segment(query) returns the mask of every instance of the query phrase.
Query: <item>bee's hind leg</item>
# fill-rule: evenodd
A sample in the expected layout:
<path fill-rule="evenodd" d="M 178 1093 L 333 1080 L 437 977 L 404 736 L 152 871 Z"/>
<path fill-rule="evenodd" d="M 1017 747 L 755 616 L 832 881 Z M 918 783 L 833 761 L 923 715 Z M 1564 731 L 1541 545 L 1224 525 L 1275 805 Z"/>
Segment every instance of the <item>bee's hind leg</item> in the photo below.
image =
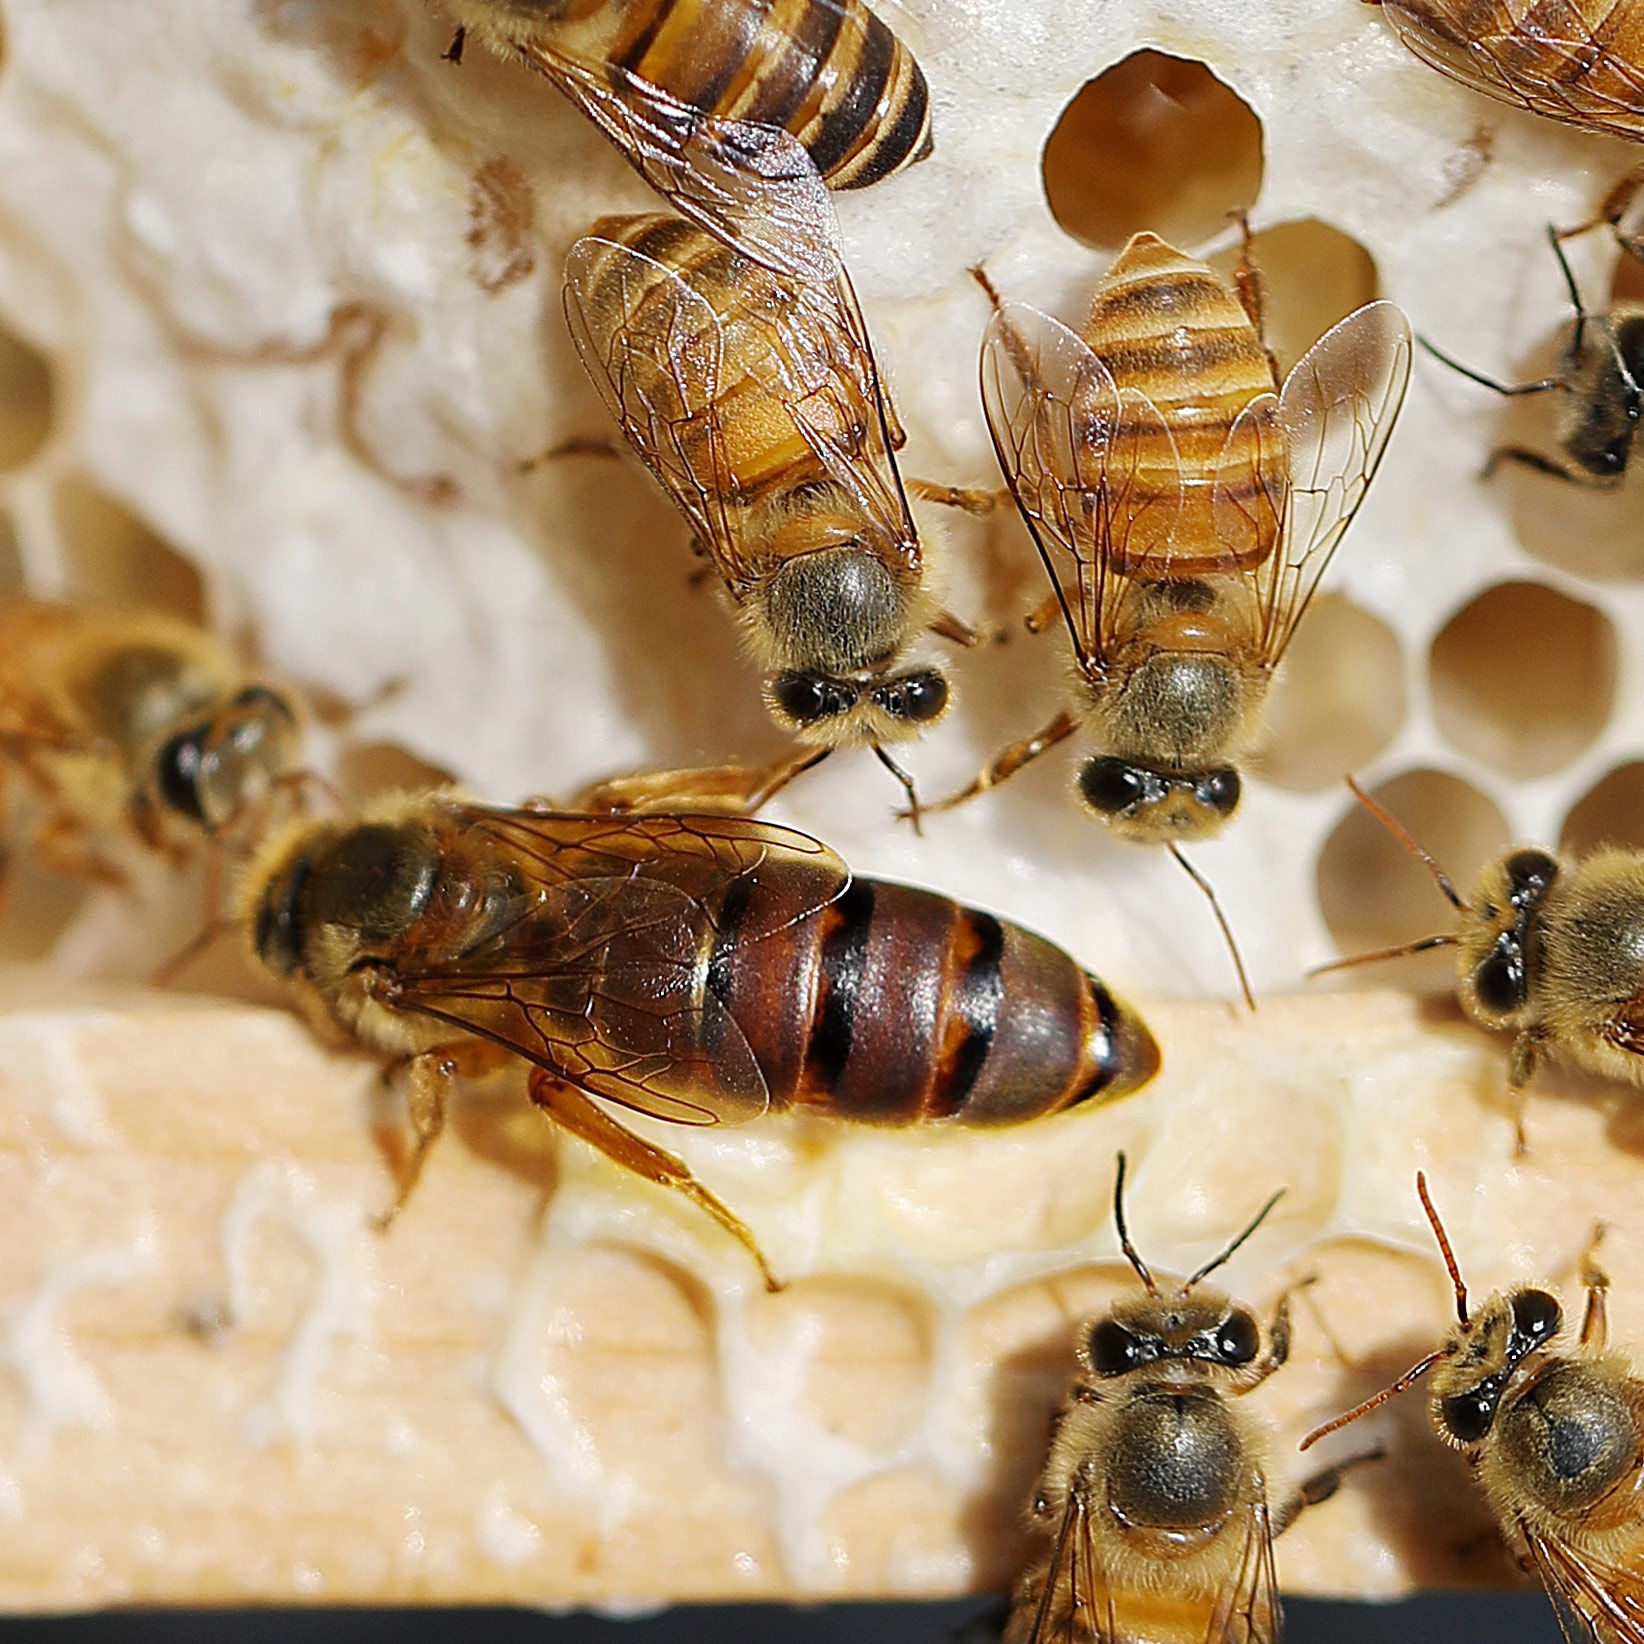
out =
<path fill-rule="evenodd" d="M 1305 1509 L 1330 1499 L 1338 1490 L 1343 1478 L 1348 1471 L 1362 1464 L 1382 1459 L 1386 1452 L 1380 1446 L 1351 1456 L 1306 1478 L 1273 1512 L 1272 1533 L 1276 1536 L 1283 1533 Z"/>
<path fill-rule="evenodd" d="M 750 1228 L 696 1178 L 684 1161 L 644 1140 L 603 1110 L 588 1095 L 539 1068 L 533 1068 L 529 1083 L 530 1097 L 550 1119 L 618 1165 L 651 1182 L 681 1192 L 742 1244 L 756 1262 L 767 1290 L 774 1292 L 784 1287 L 771 1270 Z"/>

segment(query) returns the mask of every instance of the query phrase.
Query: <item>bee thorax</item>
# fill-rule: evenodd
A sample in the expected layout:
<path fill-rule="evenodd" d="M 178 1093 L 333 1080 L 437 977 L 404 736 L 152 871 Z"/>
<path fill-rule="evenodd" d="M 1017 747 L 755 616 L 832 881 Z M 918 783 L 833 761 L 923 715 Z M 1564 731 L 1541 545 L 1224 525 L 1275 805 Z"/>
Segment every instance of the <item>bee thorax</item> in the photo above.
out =
<path fill-rule="evenodd" d="M 1112 753 L 1155 766 L 1189 768 L 1219 762 L 1240 737 L 1246 706 L 1239 672 L 1225 656 L 1204 652 L 1155 654 L 1125 676 L 1106 709 L 1106 744 Z"/>
<path fill-rule="evenodd" d="M 1240 1440 L 1228 1410 L 1216 1394 L 1205 1390 L 1155 1388 L 1125 1409 L 1107 1478 L 1108 1505 L 1121 1520 L 1136 1527 L 1175 1530 L 1205 1529 L 1219 1523 L 1231 1511 L 1239 1493 L 1244 1460 Z"/>
<path fill-rule="evenodd" d="M 908 597 L 882 562 L 863 548 L 848 546 L 807 553 L 788 560 L 766 581 L 761 611 L 773 650 L 785 667 L 841 675 L 860 672 L 893 656 L 905 642 L 909 618 Z"/>

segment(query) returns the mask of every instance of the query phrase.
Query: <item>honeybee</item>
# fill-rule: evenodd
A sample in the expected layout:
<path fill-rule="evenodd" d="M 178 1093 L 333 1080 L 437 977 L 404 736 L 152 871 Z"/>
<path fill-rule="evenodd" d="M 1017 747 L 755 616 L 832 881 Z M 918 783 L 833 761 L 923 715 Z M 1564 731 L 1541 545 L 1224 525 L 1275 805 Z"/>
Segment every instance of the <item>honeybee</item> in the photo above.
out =
<path fill-rule="evenodd" d="M 1146 1293 L 1120 1302 L 1090 1329 L 1077 1351 L 1082 1370 L 1055 1425 L 1050 1452 L 1032 1508 L 1032 1525 L 1049 1543 L 1017 1584 L 1003 1644 L 1255 1644 L 1278 1638 L 1281 1619 L 1271 1543 L 1303 1509 L 1333 1495 L 1346 1462 L 1310 1480 L 1274 1510 L 1269 1506 L 1270 1442 L 1260 1423 L 1230 1401 L 1255 1389 L 1285 1362 L 1291 1342 L 1287 1294 L 1265 1333 L 1252 1312 L 1201 1283 L 1253 1234 L 1281 1195 L 1275 1194 L 1230 1245 L 1178 1285 L 1161 1287 L 1131 1244 L 1123 1214 L 1125 1156 L 1119 1155 L 1114 1210 L 1121 1247 Z"/>
<path fill-rule="evenodd" d="M 1432 1372 L 1431 1418 L 1440 1439 L 1464 1453 L 1498 1525 L 1522 1566 L 1540 1577 L 1569 1640 L 1604 1644 L 1637 1644 L 1644 1639 L 1644 1386 L 1623 1354 L 1606 1350 L 1606 1279 L 1589 1250 L 1582 1266 L 1586 1305 L 1576 1353 L 1550 1350 L 1564 1322 L 1558 1300 L 1546 1290 L 1522 1287 L 1492 1295 L 1477 1315 L 1470 1315 L 1466 1287 L 1422 1174 L 1416 1185 L 1454 1287 L 1459 1329 L 1390 1387 L 1307 1437 L 1302 1448 L 1369 1411 Z"/>
<path fill-rule="evenodd" d="M 102 614 L 22 599 L 0 602 L 0 798 L 8 771 L 15 771 L 42 795 L 48 811 L 35 839 L 42 861 L 60 871 L 114 883 L 125 877 L 105 847 L 123 829 L 155 852 L 179 861 L 203 840 L 222 836 L 295 771 L 302 737 L 298 710 L 290 696 L 252 678 L 215 635 L 162 616 Z"/>
<path fill-rule="evenodd" d="M 1644 856 L 1612 847 L 1568 863 L 1539 848 L 1516 848 L 1483 868 L 1469 902 L 1401 824 L 1350 779 L 1348 785 L 1360 803 L 1421 861 L 1459 916 L 1459 929 L 1319 967 L 1330 970 L 1443 947 L 1456 947 L 1458 998 L 1466 1014 L 1485 1027 L 1513 1035 L 1508 1078 L 1521 1151 L 1524 1145 L 1522 1113 L 1524 1091 L 1544 1053 L 1613 1079 L 1644 1084 Z"/>
<path fill-rule="evenodd" d="M 1556 437 L 1564 455 L 1558 458 L 1516 445 L 1494 449 L 1483 472 L 1487 479 L 1501 463 L 1510 462 L 1578 484 L 1599 488 L 1619 486 L 1627 471 L 1644 397 L 1644 303 L 1615 302 L 1607 314 L 1592 314 L 1585 307 L 1556 230 L 1548 233 L 1568 290 L 1575 316 L 1570 337 L 1555 375 L 1521 384 L 1504 384 L 1455 360 L 1423 338 L 1423 346 L 1450 368 L 1503 396 L 1518 397 L 1557 391 L 1567 396 L 1560 409 Z"/>
<path fill-rule="evenodd" d="M 917 736 L 946 711 L 950 690 L 940 669 L 904 658 L 922 627 L 966 638 L 962 623 L 938 611 L 926 546 L 914 523 L 892 451 L 902 442 L 879 381 L 866 326 L 843 268 L 825 285 L 777 274 L 679 218 L 660 214 L 604 219 L 571 249 L 566 268 L 565 310 L 579 356 L 624 435 L 686 518 L 722 582 L 750 653 L 766 672 L 765 699 L 775 721 L 810 749 L 868 745 L 902 782 L 917 813 L 911 781 L 884 752 L 884 744 Z"/>
<path fill-rule="evenodd" d="M 761 0 L 448 0 L 462 28 L 542 72 L 610 137 L 643 178 L 680 211 L 764 263 L 783 270 L 812 243 L 835 244 L 830 211 L 807 189 L 780 186 L 813 171 L 834 188 L 862 188 L 932 152 L 928 91 L 922 72 L 908 50 L 862 0 L 800 0 L 778 7 Z"/>
<path fill-rule="evenodd" d="M 1532 0 L 1527 4 L 1496 0 L 1371 0 L 1380 5 L 1404 44 L 1426 63 L 1484 95 L 1564 123 L 1608 131 L 1633 140 L 1644 138 L 1644 27 L 1634 0 Z"/>
<path fill-rule="evenodd" d="M 1380 460 L 1407 383 L 1411 349 L 1404 315 L 1386 301 L 1363 306 L 1324 334 L 1281 384 L 1262 337 L 1259 288 L 1248 258 L 1234 292 L 1215 272 L 1147 232 L 1134 236 L 1096 290 L 1082 336 L 1032 308 L 1004 302 L 979 272 L 995 311 L 981 350 L 982 395 L 998 458 L 1051 579 L 1054 595 L 1029 623 L 1043 626 L 1059 608 L 1071 636 L 1075 668 L 1073 701 L 1037 735 L 1008 747 L 949 806 L 991 788 L 1084 725 L 1099 747 L 1077 779 L 1083 802 L 1127 840 L 1171 844 L 1212 835 L 1234 814 L 1242 790 L 1236 762 L 1255 745 L 1271 677 Z"/>
<path fill-rule="evenodd" d="M 309 1016 L 409 1065 L 409 1107 L 415 1145 L 397 1211 L 414 1184 L 456 1078 L 525 1059 L 532 1099 L 550 1118 L 624 1168 L 684 1193 L 743 1243 L 775 1286 L 751 1231 L 675 1157 L 637 1136 L 591 1098 L 684 1125 L 737 1123 L 769 1110 L 803 1109 L 868 1123 L 1007 1125 L 1134 1091 L 1158 1069 L 1158 1049 L 1143 1022 L 1057 947 L 1025 930 L 931 893 L 851 875 L 835 854 L 807 836 L 732 815 L 601 814 L 493 808 L 438 794 L 387 801 L 352 820 L 302 819 L 266 844 L 243 880 L 238 906 L 257 961 L 290 986 Z"/>

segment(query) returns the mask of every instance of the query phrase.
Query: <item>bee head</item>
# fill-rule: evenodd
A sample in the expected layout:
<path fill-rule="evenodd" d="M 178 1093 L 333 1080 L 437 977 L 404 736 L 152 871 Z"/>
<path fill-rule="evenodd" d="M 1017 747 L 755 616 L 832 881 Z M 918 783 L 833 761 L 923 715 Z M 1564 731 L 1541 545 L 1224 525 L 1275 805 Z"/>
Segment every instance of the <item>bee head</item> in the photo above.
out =
<path fill-rule="evenodd" d="M 1526 1288 L 1496 1295 L 1463 1323 L 1433 1372 L 1432 1405 L 1434 1422 L 1441 1436 L 1459 1448 L 1481 1443 L 1491 1434 L 1507 1392 L 1525 1361 L 1557 1334 L 1563 1322 L 1559 1301 L 1546 1291 Z"/>
<path fill-rule="evenodd" d="M 140 803 L 213 833 L 233 822 L 281 776 L 294 767 L 299 752 L 300 728 L 296 712 L 286 697 L 264 686 L 249 686 L 203 718 L 174 729 L 157 745 L 151 762 L 149 782 Z"/>
<path fill-rule="evenodd" d="M 1539 962 L 1538 924 L 1544 901 L 1560 872 L 1557 860 L 1545 851 L 1524 848 L 1510 853 L 1485 868 L 1467 905 L 1457 943 L 1459 990 L 1463 1006 L 1478 1020 L 1494 1028 L 1514 1027 L 1528 1007 L 1530 990 Z"/>
<path fill-rule="evenodd" d="M 1207 837 L 1219 831 L 1237 807 L 1243 788 L 1238 772 L 1229 765 L 1200 771 L 1160 770 L 1112 756 L 1097 756 L 1085 763 L 1078 780 L 1079 792 L 1086 805 L 1123 837 L 1137 843 L 1184 841 Z"/>
<path fill-rule="evenodd" d="M 821 746 L 872 745 L 907 740 L 918 735 L 943 715 L 949 703 L 949 689 L 944 675 L 934 668 L 922 668 L 896 675 L 863 675 L 840 677 L 797 669 L 776 675 L 766 685 L 766 702 L 777 723 L 802 741 Z"/>

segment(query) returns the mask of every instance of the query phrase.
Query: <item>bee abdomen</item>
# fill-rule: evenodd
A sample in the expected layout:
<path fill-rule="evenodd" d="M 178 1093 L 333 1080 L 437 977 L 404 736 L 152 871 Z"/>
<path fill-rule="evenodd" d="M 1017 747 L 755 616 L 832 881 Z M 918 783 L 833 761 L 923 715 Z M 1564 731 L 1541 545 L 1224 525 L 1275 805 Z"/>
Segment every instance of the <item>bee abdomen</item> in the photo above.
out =
<path fill-rule="evenodd" d="M 714 989 L 748 1037 L 777 1105 L 804 1105 L 857 1121 L 899 1125 L 948 1118 L 966 1124 L 1007 1124 L 1133 1091 L 1158 1069 L 1158 1051 L 1144 1024 L 1058 947 L 1016 926 L 929 892 L 858 878 L 834 904 L 780 932 L 739 948 L 721 930 L 715 946 Z M 766 920 L 777 887 L 766 882 L 744 903 L 744 918 L 761 902 Z"/>
<path fill-rule="evenodd" d="M 624 12 L 608 60 L 709 115 L 783 127 L 807 148 L 825 180 L 835 188 L 863 187 L 930 153 L 928 87 L 910 52 L 861 0 L 738 0 L 709 7 L 696 0 L 647 0 L 627 5 L 611 0 L 613 11 Z"/>

